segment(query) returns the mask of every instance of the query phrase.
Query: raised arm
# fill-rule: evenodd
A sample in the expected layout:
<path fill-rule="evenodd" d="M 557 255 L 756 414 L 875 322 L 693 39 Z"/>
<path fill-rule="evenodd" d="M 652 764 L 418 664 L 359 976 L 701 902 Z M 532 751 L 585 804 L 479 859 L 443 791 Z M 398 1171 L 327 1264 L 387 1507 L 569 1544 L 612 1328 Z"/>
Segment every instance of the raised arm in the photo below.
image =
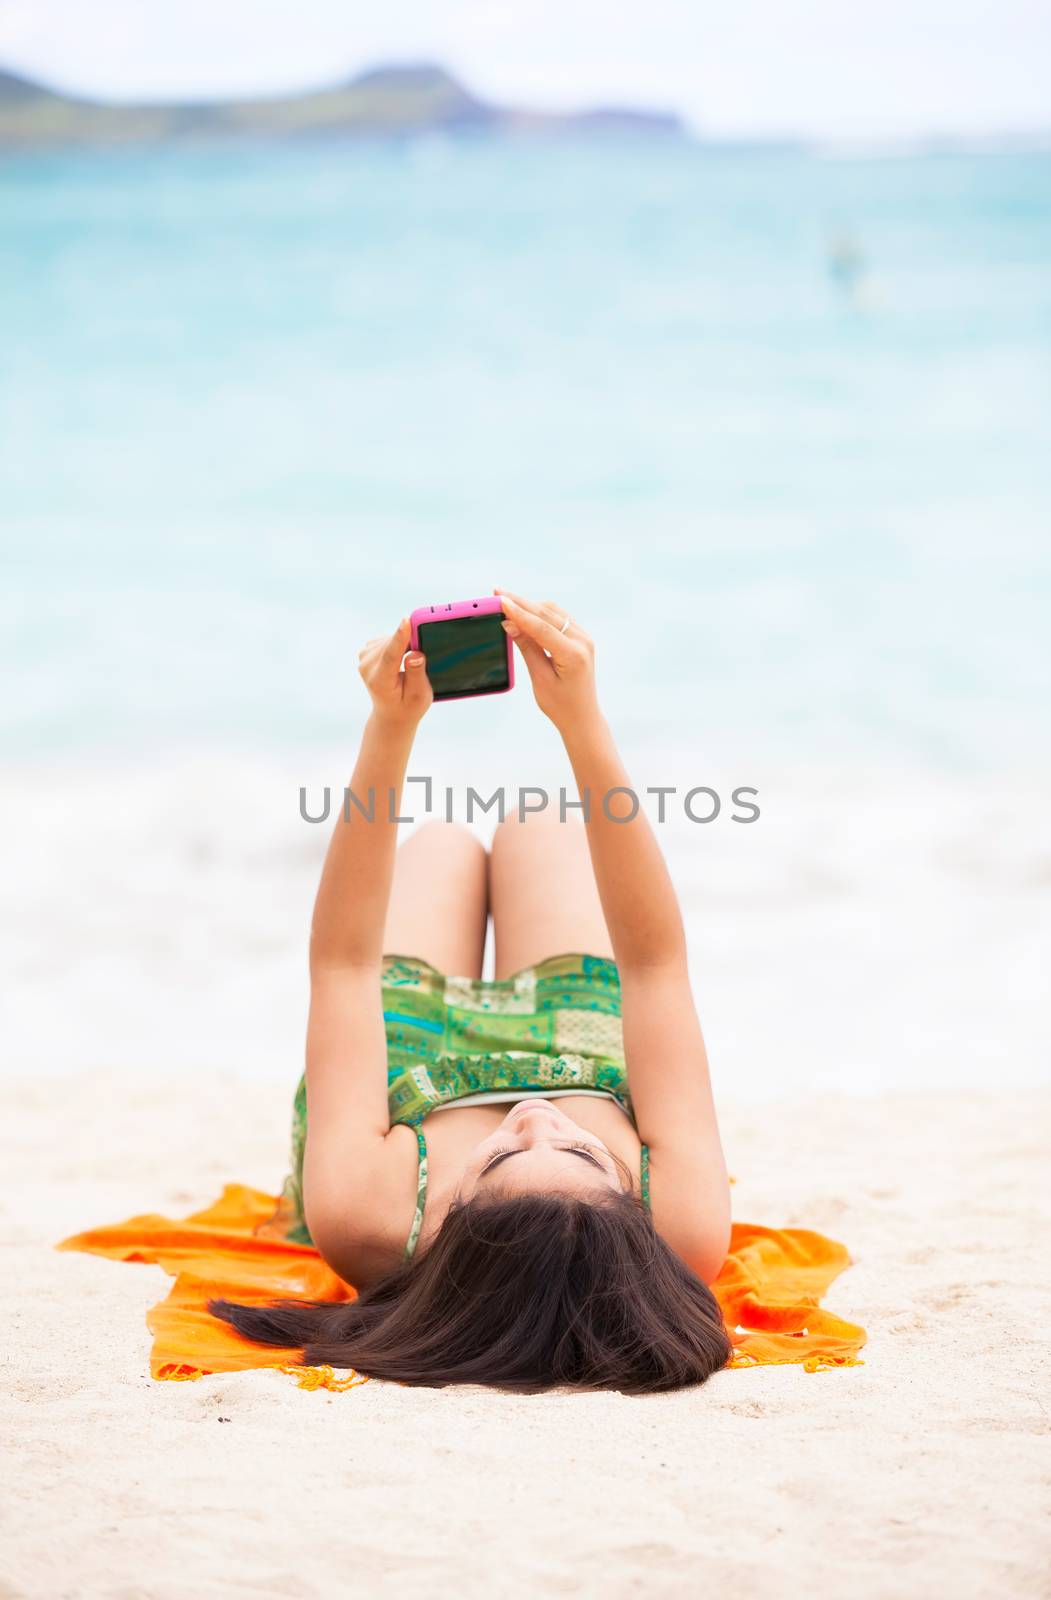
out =
<path fill-rule="evenodd" d="M 409 624 L 405 620 L 391 639 L 372 641 L 360 654 L 360 670 L 373 701 L 349 787 L 358 804 L 350 802 L 337 821 L 328 850 L 315 903 L 311 932 L 310 955 L 312 977 L 334 968 L 379 968 L 397 841 L 397 806 L 418 722 L 430 703 L 431 695 L 422 655 L 414 652 L 401 667 L 409 640 Z"/>
<path fill-rule="evenodd" d="M 561 733 L 581 799 L 586 801 L 587 836 L 597 885 L 621 979 L 624 1041 L 630 1091 L 640 1138 L 650 1146 L 653 1208 L 658 1228 L 691 1266 L 710 1281 L 724 1261 L 729 1237 L 729 1190 L 712 1093 L 707 1057 L 688 974 L 685 937 L 678 902 L 659 844 L 641 805 L 632 798 L 630 780 L 597 701 L 593 643 L 575 621 L 562 633 L 563 611 L 551 603 L 535 604 L 501 590 L 510 632 L 527 664 L 537 703 Z"/>
<path fill-rule="evenodd" d="M 390 1162 L 385 1159 L 385 1139 L 390 1131 L 381 989 L 383 935 L 394 868 L 400 796 L 418 722 L 430 704 L 431 694 L 422 656 L 412 655 L 401 666 L 409 641 L 409 624 L 404 621 L 390 639 L 372 641 L 361 653 L 358 666 L 373 703 L 349 787 L 367 816 L 352 803 L 337 817 L 316 898 L 310 941 L 311 998 L 306 1061 L 308 1132 L 304 1165 L 304 1204 L 308 1226 L 323 1255 L 346 1277 L 359 1278 L 364 1236 L 374 1237 L 374 1219 L 388 1204 Z M 403 1221 L 393 1209 L 392 1241 Z"/>

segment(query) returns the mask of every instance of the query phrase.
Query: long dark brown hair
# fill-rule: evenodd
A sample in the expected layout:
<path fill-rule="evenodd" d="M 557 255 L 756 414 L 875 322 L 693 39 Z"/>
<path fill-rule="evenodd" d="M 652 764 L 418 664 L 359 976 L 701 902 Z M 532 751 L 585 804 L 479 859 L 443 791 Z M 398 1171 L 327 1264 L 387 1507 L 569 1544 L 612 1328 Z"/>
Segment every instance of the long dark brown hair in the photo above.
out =
<path fill-rule="evenodd" d="M 430 1245 L 348 1302 L 291 1301 L 260 1307 L 213 1299 L 208 1309 L 247 1338 L 262 1344 L 302 1348 L 304 1364 L 327 1364 L 410 1385 L 482 1384 L 519 1393 L 564 1387 L 640 1394 L 700 1384 L 727 1362 L 732 1348 L 713 1293 L 659 1237 L 647 1212 L 632 1195 L 612 1193 L 596 1202 L 561 1194 L 477 1197 L 452 1207 Z"/>

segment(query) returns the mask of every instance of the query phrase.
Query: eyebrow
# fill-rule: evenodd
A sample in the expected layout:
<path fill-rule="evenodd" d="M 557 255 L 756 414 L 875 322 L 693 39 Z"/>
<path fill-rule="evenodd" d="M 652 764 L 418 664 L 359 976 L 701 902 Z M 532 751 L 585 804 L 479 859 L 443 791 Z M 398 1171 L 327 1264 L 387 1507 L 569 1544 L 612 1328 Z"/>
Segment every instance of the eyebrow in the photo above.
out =
<path fill-rule="evenodd" d="M 595 1157 L 577 1146 L 564 1145 L 556 1147 L 576 1155 L 582 1159 L 600 1170 L 605 1170 L 601 1162 Z M 516 1150 L 507 1150 L 500 1153 L 487 1164 L 479 1174 L 479 1178 L 484 1176 L 497 1167 L 504 1161 L 523 1151 Z"/>

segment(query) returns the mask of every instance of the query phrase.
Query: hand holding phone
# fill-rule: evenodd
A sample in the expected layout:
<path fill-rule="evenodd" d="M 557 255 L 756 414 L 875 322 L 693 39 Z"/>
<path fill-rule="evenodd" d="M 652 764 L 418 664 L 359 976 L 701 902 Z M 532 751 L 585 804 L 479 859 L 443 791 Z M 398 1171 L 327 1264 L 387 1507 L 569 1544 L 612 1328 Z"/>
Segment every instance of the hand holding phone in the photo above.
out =
<path fill-rule="evenodd" d="M 432 696 L 421 655 L 406 654 L 409 650 L 411 629 L 409 619 L 405 617 L 390 637 L 372 639 L 358 653 L 359 673 L 372 701 L 374 714 L 387 723 L 414 727 L 429 708 Z"/>
<path fill-rule="evenodd" d="M 528 669 L 538 707 L 566 737 L 571 730 L 581 730 L 600 716 L 595 679 L 595 651 L 593 642 L 580 625 L 563 607 L 553 602 L 535 602 L 505 590 L 496 590 L 508 616 L 504 628 L 514 639 Z"/>
<path fill-rule="evenodd" d="M 411 613 L 411 648 L 423 653 L 434 700 L 458 699 L 507 692 L 514 684 L 513 650 L 511 640 L 503 628 L 505 617 L 502 601 L 497 595 L 477 599 L 419 607 Z"/>

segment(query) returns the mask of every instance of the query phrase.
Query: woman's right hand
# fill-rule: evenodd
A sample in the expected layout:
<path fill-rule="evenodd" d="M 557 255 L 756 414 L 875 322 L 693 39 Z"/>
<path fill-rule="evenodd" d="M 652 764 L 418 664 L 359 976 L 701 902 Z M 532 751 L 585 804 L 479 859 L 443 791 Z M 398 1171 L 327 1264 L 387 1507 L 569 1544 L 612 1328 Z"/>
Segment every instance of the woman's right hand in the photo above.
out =
<path fill-rule="evenodd" d="M 374 718 L 386 725 L 413 729 L 432 703 L 433 695 L 425 669 L 425 659 L 421 651 L 410 651 L 411 631 L 409 620 L 404 618 L 392 636 L 369 641 L 359 653 L 359 672 L 372 701 Z"/>
<path fill-rule="evenodd" d="M 506 615 L 504 628 L 514 641 L 528 669 L 537 705 L 564 735 L 580 728 L 599 714 L 595 678 L 593 641 L 572 618 L 563 632 L 567 616 L 565 609 L 550 601 L 536 603 L 503 589 L 496 589 Z"/>

